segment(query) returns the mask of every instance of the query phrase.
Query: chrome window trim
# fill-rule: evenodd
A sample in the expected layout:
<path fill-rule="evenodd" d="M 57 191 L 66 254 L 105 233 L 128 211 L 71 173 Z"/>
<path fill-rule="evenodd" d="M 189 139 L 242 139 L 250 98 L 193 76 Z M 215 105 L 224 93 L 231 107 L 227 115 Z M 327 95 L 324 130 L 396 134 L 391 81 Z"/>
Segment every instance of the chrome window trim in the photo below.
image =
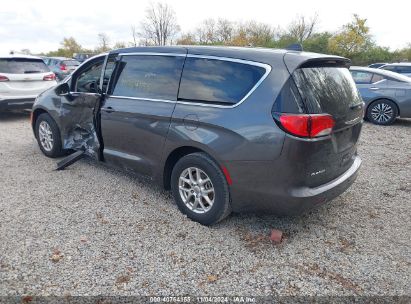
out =
<path fill-rule="evenodd" d="M 149 98 L 133 97 L 125 96 L 111 95 L 107 95 L 107 98 L 111 98 L 126 99 L 136 100 L 147 101 L 161 102 L 168 103 L 176 103 L 176 101 L 164 99 L 157 99 Z"/>
<path fill-rule="evenodd" d="M 122 56 L 136 56 L 134 55 L 141 56 L 171 56 L 182 57 L 186 57 L 186 54 L 184 53 L 168 53 L 150 52 L 136 52 L 132 53 L 120 53 L 117 55 Z"/>
<path fill-rule="evenodd" d="M 142 100 L 159 102 L 174 103 L 187 105 L 191 105 L 205 107 L 222 108 L 226 108 L 228 109 L 237 107 L 245 101 L 261 84 L 267 77 L 273 68 L 268 64 L 253 61 L 234 58 L 218 56 L 200 55 L 191 54 L 171 53 L 144 52 L 137 52 L 135 53 L 120 53 L 119 56 L 145 56 L 175 56 L 207 59 L 214 60 L 227 61 L 250 65 L 257 66 L 261 67 L 265 69 L 265 73 L 260 79 L 242 99 L 238 102 L 234 104 L 228 105 L 224 105 L 208 103 L 197 102 L 181 101 L 175 101 L 163 99 L 158 99 L 146 98 L 123 96 L 109 95 L 106 97 L 111 97 L 115 98 L 126 99 Z"/>

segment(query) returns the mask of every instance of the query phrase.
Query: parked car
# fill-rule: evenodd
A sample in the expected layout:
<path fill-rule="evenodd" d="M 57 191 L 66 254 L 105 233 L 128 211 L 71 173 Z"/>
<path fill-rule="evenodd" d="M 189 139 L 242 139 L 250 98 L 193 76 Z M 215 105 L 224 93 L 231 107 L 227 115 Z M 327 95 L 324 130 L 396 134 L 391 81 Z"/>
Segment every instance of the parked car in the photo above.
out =
<path fill-rule="evenodd" d="M 50 68 L 55 74 L 59 80 L 63 80 L 66 76 L 70 75 L 80 64 L 81 63 L 76 60 L 62 57 L 51 57 L 48 61 L 48 65 Z"/>
<path fill-rule="evenodd" d="M 73 55 L 73 59 L 74 59 L 81 63 L 92 57 L 96 55 L 97 54 L 89 53 L 74 53 Z"/>
<path fill-rule="evenodd" d="M 49 60 L 52 58 L 44 56 L 39 56 L 47 66 L 49 62 Z"/>
<path fill-rule="evenodd" d="M 379 68 L 389 63 L 374 63 L 372 64 L 371 64 L 367 67 L 372 68 Z"/>
<path fill-rule="evenodd" d="M 386 70 L 402 74 L 408 77 L 411 77 L 411 63 L 404 62 L 402 63 L 392 63 L 381 66 L 380 69 Z"/>
<path fill-rule="evenodd" d="M 32 56 L 12 54 L 13 55 L 0 56 L 0 111 L 8 109 L 31 108 L 36 97 L 45 90 L 56 85 L 56 77 L 50 70 L 42 60 L 41 58 Z"/>
<path fill-rule="evenodd" d="M 265 49 L 214 47 L 145 47 L 118 50 L 88 60 L 61 84 L 39 96 L 33 108 L 32 126 L 40 148 L 47 157 L 63 156 L 66 150 L 78 150 L 70 158 L 84 153 L 106 163 L 148 176 L 172 192 L 179 209 L 190 218 L 205 225 L 211 225 L 223 219 L 232 211 L 267 211 L 285 215 L 297 214 L 331 200 L 345 191 L 355 181 L 361 162 L 356 150 L 362 124 L 363 104 L 348 69 L 348 59 L 340 57 L 294 51 Z"/>
<path fill-rule="evenodd" d="M 350 70 L 354 80 L 366 105 L 365 116 L 371 123 L 382 125 L 388 125 L 393 123 L 398 116 L 405 117 L 411 117 L 411 78 L 407 77 L 403 75 L 386 70 L 361 67 L 351 67 Z"/>

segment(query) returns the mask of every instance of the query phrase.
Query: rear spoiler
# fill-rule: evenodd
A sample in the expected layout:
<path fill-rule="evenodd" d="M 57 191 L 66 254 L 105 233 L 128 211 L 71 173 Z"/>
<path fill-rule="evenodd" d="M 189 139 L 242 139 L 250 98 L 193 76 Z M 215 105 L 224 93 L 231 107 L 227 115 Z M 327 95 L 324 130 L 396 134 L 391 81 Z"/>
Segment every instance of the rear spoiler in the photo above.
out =
<path fill-rule="evenodd" d="M 337 56 L 318 54 L 314 53 L 296 52 L 288 52 L 284 54 L 283 61 L 291 75 L 297 68 L 322 67 L 344 67 L 349 68 L 352 62 L 347 58 Z"/>

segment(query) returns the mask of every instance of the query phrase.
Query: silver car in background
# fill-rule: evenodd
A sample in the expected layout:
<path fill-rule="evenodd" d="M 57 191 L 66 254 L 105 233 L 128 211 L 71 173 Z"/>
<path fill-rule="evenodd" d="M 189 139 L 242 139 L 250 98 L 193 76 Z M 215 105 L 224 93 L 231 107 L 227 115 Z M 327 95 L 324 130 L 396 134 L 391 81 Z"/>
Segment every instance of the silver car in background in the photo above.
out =
<path fill-rule="evenodd" d="M 47 62 L 47 64 L 52 72 L 55 74 L 58 80 L 62 80 L 67 76 L 71 74 L 80 64 L 80 62 L 76 60 L 68 58 L 62 57 L 50 57 Z"/>
<path fill-rule="evenodd" d="M 0 56 L 0 110 L 23 108 L 31 108 L 35 99 L 40 93 L 57 84 L 55 74 L 50 71 L 50 70 L 40 57 L 35 57 L 33 56 L 12 54 L 5 56 Z"/>
<path fill-rule="evenodd" d="M 390 71 L 401 74 L 408 77 L 411 77 L 411 63 L 407 62 L 402 62 L 398 63 L 391 63 L 383 65 L 380 67 L 378 68 L 385 70 Z"/>
<path fill-rule="evenodd" d="M 364 67 L 354 67 L 350 68 L 351 73 L 362 98 L 366 105 L 365 115 L 366 119 L 375 124 L 384 125 L 392 124 L 398 116 L 405 118 L 411 118 L 411 78 L 405 76 L 397 73 L 381 69 L 376 69 Z"/>

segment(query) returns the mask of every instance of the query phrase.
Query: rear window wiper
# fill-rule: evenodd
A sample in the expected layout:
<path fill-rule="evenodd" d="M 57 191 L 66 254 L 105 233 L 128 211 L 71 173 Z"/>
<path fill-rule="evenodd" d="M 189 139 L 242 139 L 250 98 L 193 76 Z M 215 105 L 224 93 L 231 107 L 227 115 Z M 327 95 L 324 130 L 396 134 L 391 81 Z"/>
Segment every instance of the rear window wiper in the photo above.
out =
<path fill-rule="evenodd" d="M 29 71 L 24 71 L 24 74 L 35 73 L 41 73 L 41 71 L 37 70 L 27 70 Z"/>

